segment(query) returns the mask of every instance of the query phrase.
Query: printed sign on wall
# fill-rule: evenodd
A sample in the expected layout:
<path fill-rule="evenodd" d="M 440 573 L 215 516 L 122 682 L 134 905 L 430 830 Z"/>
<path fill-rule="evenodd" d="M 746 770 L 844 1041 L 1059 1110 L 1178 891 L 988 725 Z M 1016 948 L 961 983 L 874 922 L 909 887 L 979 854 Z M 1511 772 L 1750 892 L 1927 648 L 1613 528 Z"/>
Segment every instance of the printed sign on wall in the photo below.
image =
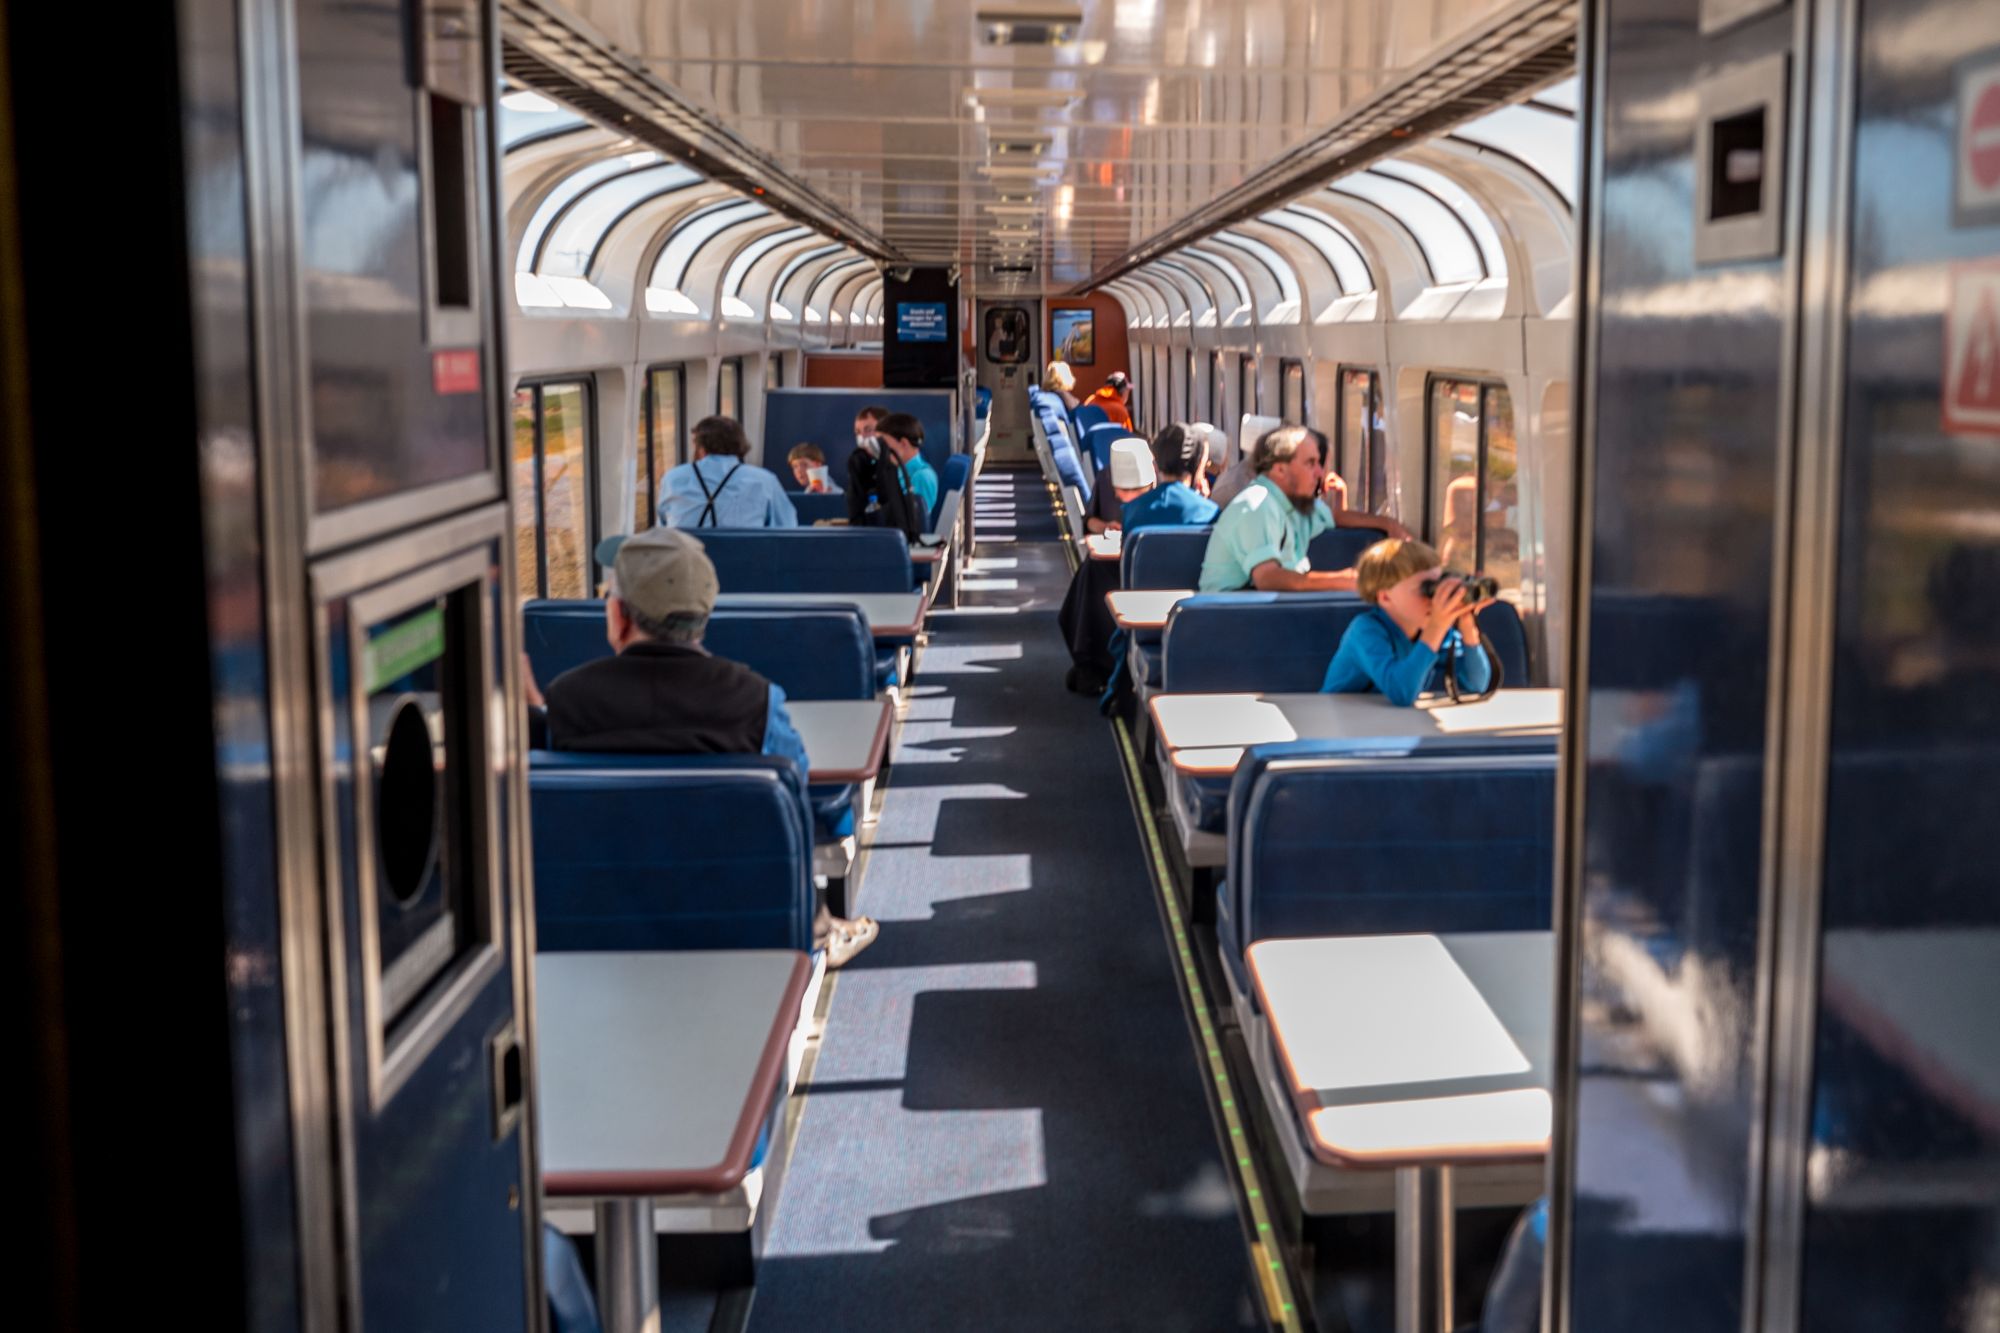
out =
<path fill-rule="evenodd" d="M 1943 428 L 1950 433 L 2000 436 L 2000 260 L 1952 266 L 1945 329 Z"/>
<path fill-rule="evenodd" d="M 2000 225 L 2000 51 L 1988 51 L 1962 64 L 1958 73 L 1958 141 L 1953 219 L 1958 226 Z"/>
<path fill-rule="evenodd" d="M 896 307 L 897 339 L 910 342 L 944 342 L 947 337 L 947 305 L 943 302 L 899 302 Z"/>

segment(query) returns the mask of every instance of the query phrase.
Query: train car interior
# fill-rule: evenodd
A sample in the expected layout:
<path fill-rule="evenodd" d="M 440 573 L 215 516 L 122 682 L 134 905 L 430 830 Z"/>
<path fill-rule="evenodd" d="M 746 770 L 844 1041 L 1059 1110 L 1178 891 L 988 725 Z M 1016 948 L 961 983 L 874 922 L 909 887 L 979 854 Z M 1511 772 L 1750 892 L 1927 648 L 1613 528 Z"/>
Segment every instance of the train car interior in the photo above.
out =
<path fill-rule="evenodd" d="M 11 1046 L 28 1067 L 16 1313 L 24 1329 L 114 1329 L 183 1312 L 229 1333 L 732 1333 L 1131 1329 L 1175 1333 L 2000 1333 L 2000 873 L 1983 834 L 2000 823 L 2000 13 L 1994 0 L 676 0 L 176 0 L 78 22 L 59 6 L 0 6 L 0 560 Z"/>

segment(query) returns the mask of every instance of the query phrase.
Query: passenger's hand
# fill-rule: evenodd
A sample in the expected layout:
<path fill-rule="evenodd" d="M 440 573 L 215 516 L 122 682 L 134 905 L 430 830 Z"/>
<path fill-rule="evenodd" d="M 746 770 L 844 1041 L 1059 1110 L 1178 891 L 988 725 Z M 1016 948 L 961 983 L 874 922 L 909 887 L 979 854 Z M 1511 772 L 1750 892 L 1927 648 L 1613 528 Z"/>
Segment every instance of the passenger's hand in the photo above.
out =
<path fill-rule="evenodd" d="M 1431 608 L 1420 633 L 1421 641 L 1434 650 L 1439 648 L 1445 635 L 1467 610 L 1467 596 L 1463 584 L 1456 580 L 1440 584 L 1431 601 Z"/>
<path fill-rule="evenodd" d="M 546 708 L 546 702 L 534 678 L 532 663 L 524 650 L 521 654 L 521 670 L 525 700 L 531 707 Z"/>
<path fill-rule="evenodd" d="M 1393 538 L 1407 541 L 1412 539 L 1412 535 L 1408 529 L 1395 519 L 1386 517 L 1379 517 L 1379 528 L 1387 538 Z"/>
<path fill-rule="evenodd" d="M 1122 528 L 1122 521 L 1118 520 L 1113 520 L 1105 522 L 1104 531 L 1111 533 L 1121 532 Z"/>

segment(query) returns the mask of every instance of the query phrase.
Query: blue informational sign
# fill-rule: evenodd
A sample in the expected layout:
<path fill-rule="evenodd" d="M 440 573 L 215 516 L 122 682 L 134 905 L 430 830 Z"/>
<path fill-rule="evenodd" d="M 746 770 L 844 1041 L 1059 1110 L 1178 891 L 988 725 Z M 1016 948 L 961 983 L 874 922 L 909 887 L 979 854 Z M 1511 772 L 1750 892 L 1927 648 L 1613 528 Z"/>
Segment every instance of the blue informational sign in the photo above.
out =
<path fill-rule="evenodd" d="M 944 342 L 947 338 L 947 302 L 898 302 L 896 308 L 897 339 L 909 342 Z"/>

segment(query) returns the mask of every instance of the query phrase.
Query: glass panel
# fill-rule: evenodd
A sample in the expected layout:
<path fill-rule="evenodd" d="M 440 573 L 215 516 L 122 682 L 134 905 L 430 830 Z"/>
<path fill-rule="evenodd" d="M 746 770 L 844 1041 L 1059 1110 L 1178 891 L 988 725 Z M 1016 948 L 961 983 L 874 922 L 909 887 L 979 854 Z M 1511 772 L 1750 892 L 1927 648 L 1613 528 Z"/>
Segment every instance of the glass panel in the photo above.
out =
<path fill-rule="evenodd" d="M 1452 131 L 1452 136 L 1501 150 L 1526 162 L 1548 180 L 1566 202 L 1574 206 L 1577 175 L 1577 123 L 1574 118 L 1528 106 L 1516 105 L 1499 109 Z"/>
<path fill-rule="evenodd" d="M 725 228 L 765 213 L 765 207 L 752 201 L 742 200 L 717 206 L 698 213 L 676 230 L 656 261 L 649 285 L 665 289 L 685 291 L 684 282 L 687 268 L 697 249 L 708 239 Z"/>
<path fill-rule="evenodd" d="M 618 218 L 643 200 L 697 183 L 702 179 L 696 172 L 678 163 L 640 168 L 605 180 L 588 190 L 552 227 L 536 270 L 544 275 L 588 277 L 590 259 L 602 237 Z"/>
<path fill-rule="evenodd" d="M 1351 195 L 1370 201 L 1390 214 L 1415 236 L 1426 257 L 1436 284 L 1476 281 L 1484 275 L 1481 257 L 1470 233 L 1456 215 L 1440 201 L 1408 183 L 1364 170 L 1343 178 L 1330 187 L 1331 193 Z"/>
<path fill-rule="evenodd" d="M 1508 271 L 1502 242 L 1487 213 L 1470 194 L 1454 181 L 1442 173 L 1417 164 L 1392 160 L 1379 163 L 1372 169 L 1378 173 L 1409 181 L 1440 197 L 1458 216 L 1471 232 L 1479 248 L 1489 277 L 1504 277 Z"/>
<path fill-rule="evenodd" d="M 810 272 L 813 266 L 830 260 L 844 251 L 844 247 L 836 243 L 808 250 L 789 259 L 772 286 L 772 294 L 775 299 L 794 309 L 803 309 L 805 295 L 803 274 Z M 796 275 L 801 281 L 795 285 L 793 281 Z"/>
<path fill-rule="evenodd" d="M 741 367 L 739 361 L 732 359 L 721 363 L 719 368 L 717 412 L 741 421 Z"/>
<path fill-rule="evenodd" d="M 1471 572 L 1477 564 L 1478 456 L 1480 425 L 1480 385 L 1471 381 L 1433 380 L 1430 391 L 1429 423 L 1433 473 L 1431 526 L 1442 563 L 1449 569 Z"/>
<path fill-rule="evenodd" d="M 1259 413 L 1259 397 L 1256 380 L 1256 365 L 1254 357 L 1239 357 L 1239 377 L 1237 408 L 1239 415 L 1254 415 Z M 1234 431 L 1235 423 L 1231 423 L 1230 430 Z"/>
<path fill-rule="evenodd" d="M 650 413 L 649 422 L 652 475 L 647 493 L 648 509 L 645 526 L 652 526 L 663 490 L 665 473 L 682 460 L 684 434 L 682 404 L 685 380 L 683 370 L 679 366 L 653 369 L 649 376 Z"/>
<path fill-rule="evenodd" d="M 1280 297 L 1284 301 L 1299 301 L 1301 294 L 1291 263 L 1282 253 L 1259 239 L 1234 232 L 1218 233 L 1218 238 L 1241 248 L 1258 257 L 1272 271 L 1278 284 Z"/>
<path fill-rule="evenodd" d="M 1521 584 L 1521 563 L 1517 474 L 1518 456 L 1514 416 L 1509 391 L 1495 384 L 1485 388 L 1485 462 L 1481 501 L 1479 545 L 1479 568 L 1499 581 L 1501 598 L 1519 604 Z"/>
<path fill-rule="evenodd" d="M 1371 372 L 1349 370 L 1341 372 L 1339 393 L 1340 397 L 1336 453 L 1336 469 L 1349 484 L 1350 504 L 1359 509 L 1372 509 L 1374 494 L 1370 489 L 1369 452 L 1372 441 L 1370 416 Z"/>
<path fill-rule="evenodd" d="M 1280 411 L 1281 420 L 1288 425 L 1304 424 L 1304 371 L 1302 363 L 1294 360 L 1283 360 L 1281 364 L 1281 380 Z"/>
<path fill-rule="evenodd" d="M 766 355 L 764 366 L 764 382 L 766 391 L 781 388 L 783 384 L 783 367 L 780 355 L 774 352 Z"/>
<path fill-rule="evenodd" d="M 508 93 L 501 98 L 499 127 L 504 152 L 527 139 L 585 125 L 585 118 L 559 104 L 536 93 L 521 90 Z"/>
<path fill-rule="evenodd" d="M 1344 295 L 1373 290 L 1375 285 L 1365 259 L 1354 240 L 1337 222 L 1314 210 L 1293 206 L 1262 216 L 1260 220 L 1292 231 L 1310 241 L 1329 261 Z"/>
<path fill-rule="evenodd" d="M 1185 400 L 1184 420 L 1191 422 L 1197 420 L 1195 409 L 1196 396 L 1195 387 L 1198 377 L 1196 354 L 1191 347 L 1185 354 L 1184 380 Z"/>
<path fill-rule="evenodd" d="M 756 262 L 778 246 L 795 241 L 808 234 L 808 228 L 793 227 L 781 230 L 756 240 L 743 247 L 732 259 L 723 279 L 723 291 L 730 296 L 741 296 L 743 283 Z"/>
<path fill-rule="evenodd" d="M 1243 275 L 1235 262 L 1214 252 L 1190 247 L 1185 251 L 1187 255 L 1202 259 L 1228 279 L 1238 305 L 1251 301 L 1251 292 Z M 1222 315 L 1227 316 L 1231 311 L 1223 310 Z"/>
<path fill-rule="evenodd" d="M 557 184 L 537 207 L 526 226 L 516 258 L 516 271 L 534 271 L 534 257 L 541 238 L 564 206 L 590 188 L 632 169 L 658 162 L 658 154 L 650 152 L 637 152 L 593 162 L 572 173 Z"/>
<path fill-rule="evenodd" d="M 1575 113 L 1579 110 L 1579 80 L 1573 76 L 1533 95 L 1531 102 L 1551 105 Z"/>
<path fill-rule="evenodd" d="M 540 564 L 537 537 L 537 513 L 539 488 L 536 483 L 535 388 L 529 386 L 519 388 L 514 392 L 512 422 L 512 452 L 514 515 L 517 573 L 516 593 L 523 601 L 538 596 L 540 587 Z"/>
<path fill-rule="evenodd" d="M 1210 423 L 1223 429 L 1232 444 L 1235 438 L 1233 424 L 1223 419 L 1227 414 L 1226 398 L 1227 386 L 1222 352 L 1215 351 L 1210 353 Z"/>
<path fill-rule="evenodd" d="M 587 387 L 580 383 L 542 385 L 542 511 L 547 568 L 547 597 L 578 598 L 590 596 L 589 492 L 587 482 L 589 445 L 589 403 Z"/>
<path fill-rule="evenodd" d="M 1389 446 L 1380 377 L 1376 372 L 1367 372 L 1367 396 L 1369 421 L 1367 470 L 1371 512 L 1399 518 L 1397 505 L 1389 483 Z"/>

